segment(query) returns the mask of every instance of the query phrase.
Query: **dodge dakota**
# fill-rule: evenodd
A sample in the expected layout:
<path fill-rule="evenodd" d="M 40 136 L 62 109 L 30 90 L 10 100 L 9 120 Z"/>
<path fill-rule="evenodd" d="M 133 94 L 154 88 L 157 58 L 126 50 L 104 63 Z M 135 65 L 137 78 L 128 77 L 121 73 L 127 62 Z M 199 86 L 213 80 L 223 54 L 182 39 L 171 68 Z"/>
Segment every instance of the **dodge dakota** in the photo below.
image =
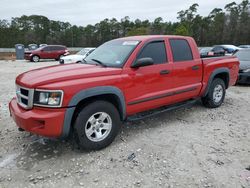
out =
<path fill-rule="evenodd" d="M 223 103 L 227 88 L 236 83 L 239 70 L 239 63 L 237 57 L 223 57 L 201 58 L 196 44 L 193 38 L 180 36 L 156 35 L 154 36 L 138 36 L 115 39 L 101 45 L 81 63 L 52 66 L 29 71 L 19 75 L 16 79 L 16 96 L 9 103 L 10 114 L 21 131 L 26 131 L 47 137 L 60 138 L 65 138 L 71 135 L 81 148 L 88 150 L 96 150 L 101 149 L 111 144 L 121 128 L 122 122 L 138 114 L 147 114 L 146 111 L 151 111 L 174 109 L 201 99 L 204 106 L 211 108 L 219 107 Z"/>

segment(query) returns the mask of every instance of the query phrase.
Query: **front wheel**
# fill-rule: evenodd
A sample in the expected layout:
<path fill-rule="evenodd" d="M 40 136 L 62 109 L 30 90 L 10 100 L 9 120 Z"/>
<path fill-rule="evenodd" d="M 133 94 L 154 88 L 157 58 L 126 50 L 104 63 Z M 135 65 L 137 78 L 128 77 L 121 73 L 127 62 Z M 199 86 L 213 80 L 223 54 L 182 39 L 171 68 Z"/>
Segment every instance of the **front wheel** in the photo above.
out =
<path fill-rule="evenodd" d="M 32 55 L 32 59 L 31 57 L 32 62 L 39 62 L 40 61 L 40 57 L 36 55 L 34 55 L 33 57 Z"/>
<path fill-rule="evenodd" d="M 226 92 L 225 83 L 222 79 L 218 78 L 217 78 L 212 81 L 211 86 L 209 89 L 208 93 L 203 99 L 202 97 L 202 101 L 204 105 L 205 106 L 209 108 L 215 108 L 219 107 L 223 103 L 225 96 Z"/>
<path fill-rule="evenodd" d="M 121 127 L 121 121 L 119 113 L 116 107 L 112 104 L 108 102 L 104 101 L 96 101 L 91 103 L 82 109 L 79 113 L 76 119 L 74 126 L 74 138 L 78 144 L 81 149 L 90 150 L 99 150 L 106 147 L 112 143 L 119 131 Z"/>

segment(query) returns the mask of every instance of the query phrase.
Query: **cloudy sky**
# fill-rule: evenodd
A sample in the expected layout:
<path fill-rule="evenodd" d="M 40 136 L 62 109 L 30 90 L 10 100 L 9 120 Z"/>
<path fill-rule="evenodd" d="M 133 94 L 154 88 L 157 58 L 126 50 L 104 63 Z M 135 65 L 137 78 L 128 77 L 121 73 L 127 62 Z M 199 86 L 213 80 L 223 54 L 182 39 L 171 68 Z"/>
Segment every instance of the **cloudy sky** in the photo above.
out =
<path fill-rule="evenodd" d="M 189 0 L 83 0 L 21 0 L 0 0 L 0 5 L 1 9 L 0 14 L 0 19 L 5 19 L 9 20 L 13 17 L 24 15 L 33 15 L 31 14 L 44 15 L 50 19 L 62 21 L 67 21 L 73 24 L 84 26 L 88 24 L 94 24 L 105 18 L 116 18 L 119 20 L 125 16 L 129 16 L 133 20 L 137 18 L 144 20 L 145 19 L 153 20 L 157 17 L 162 17 L 166 21 L 176 21 L 177 13 L 178 11 L 186 9 L 194 3 L 198 3 L 200 6 L 198 10 L 200 15 L 207 15 L 214 8 L 223 8 L 227 4 L 233 1 L 233 0 L 195 0 L 197 1 Z M 241 0 L 234 0 L 236 2 L 241 2 Z"/>

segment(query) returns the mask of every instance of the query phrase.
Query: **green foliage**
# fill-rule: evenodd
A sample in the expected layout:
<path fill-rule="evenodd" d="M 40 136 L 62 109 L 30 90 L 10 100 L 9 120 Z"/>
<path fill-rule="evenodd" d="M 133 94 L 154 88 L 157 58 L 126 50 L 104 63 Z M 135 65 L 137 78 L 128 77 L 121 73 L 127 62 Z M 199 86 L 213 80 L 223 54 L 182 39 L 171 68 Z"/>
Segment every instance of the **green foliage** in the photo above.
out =
<path fill-rule="evenodd" d="M 71 25 L 70 23 L 51 20 L 44 16 L 36 15 L 15 17 L 9 22 L 6 20 L 0 20 L 0 47 L 12 47 L 17 43 L 21 43 L 25 45 L 32 43 L 62 44 L 67 46 L 78 47 L 97 46 L 109 40 L 116 38 L 128 36 L 154 34 L 152 35 L 169 34 L 184 35 L 194 37 L 198 44 L 202 46 L 208 46 L 221 43 L 240 44 L 250 44 L 250 5 L 249 0 L 244 0 L 238 4 L 234 2 L 225 5 L 224 9 L 214 8 L 208 16 L 200 16 L 198 13 L 199 4 L 193 4 L 186 10 L 182 10 L 177 13 L 178 22 L 164 22 L 163 17 L 158 17 L 153 21 L 136 19 L 135 21 L 131 21 L 128 15 L 119 21 L 115 18 L 109 19 L 105 19 L 94 25 L 81 26 Z"/>
<path fill-rule="evenodd" d="M 189 32 L 185 25 L 181 24 L 176 28 L 176 30 L 174 34 L 177 35 L 188 36 L 189 34 Z"/>
<path fill-rule="evenodd" d="M 148 33 L 147 28 L 143 27 L 138 27 L 140 28 L 134 28 L 129 31 L 128 30 L 127 36 L 134 36 L 143 35 L 147 35 Z"/>

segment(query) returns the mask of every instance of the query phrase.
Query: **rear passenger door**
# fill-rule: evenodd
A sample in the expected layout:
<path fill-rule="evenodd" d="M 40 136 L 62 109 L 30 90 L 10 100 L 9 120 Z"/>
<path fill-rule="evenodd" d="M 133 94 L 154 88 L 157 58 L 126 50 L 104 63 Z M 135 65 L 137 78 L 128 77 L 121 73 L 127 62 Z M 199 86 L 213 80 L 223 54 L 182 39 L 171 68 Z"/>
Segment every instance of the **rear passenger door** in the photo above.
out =
<path fill-rule="evenodd" d="M 60 47 L 58 46 L 52 46 L 51 49 L 52 47 L 51 51 L 52 49 L 51 58 L 52 59 L 56 59 L 61 55 L 60 52 Z"/>
<path fill-rule="evenodd" d="M 56 46 L 55 48 L 54 55 L 55 55 L 54 59 L 58 59 L 56 58 L 60 59 L 58 58 L 65 53 L 65 48 L 61 46 Z"/>
<path fill-rule="evenodd" d="M 54 47 L 50 46 L 46 46 L 43 50 L 43 54 L 42 52 L 43 56 L 42 54 L 43 57 L 41 58 L 48 59 L 52 59 L 53 58 L 52 49 Z"/>
<path fill-rule="evenodd" d="M 189 41 L 185 39 L 171 38 L 169 40 L 172 54 L 173 68 L 173 86 L 174 90 L 173 101 L 178 102 L 197 97 L 199 94 L 202 84 L 202 62 L 200 58 L 201 57 L 197 57 L 197 54 L 193 54 L 192 51 L 190 44 L 190 43 L 194 41 Z"/>

